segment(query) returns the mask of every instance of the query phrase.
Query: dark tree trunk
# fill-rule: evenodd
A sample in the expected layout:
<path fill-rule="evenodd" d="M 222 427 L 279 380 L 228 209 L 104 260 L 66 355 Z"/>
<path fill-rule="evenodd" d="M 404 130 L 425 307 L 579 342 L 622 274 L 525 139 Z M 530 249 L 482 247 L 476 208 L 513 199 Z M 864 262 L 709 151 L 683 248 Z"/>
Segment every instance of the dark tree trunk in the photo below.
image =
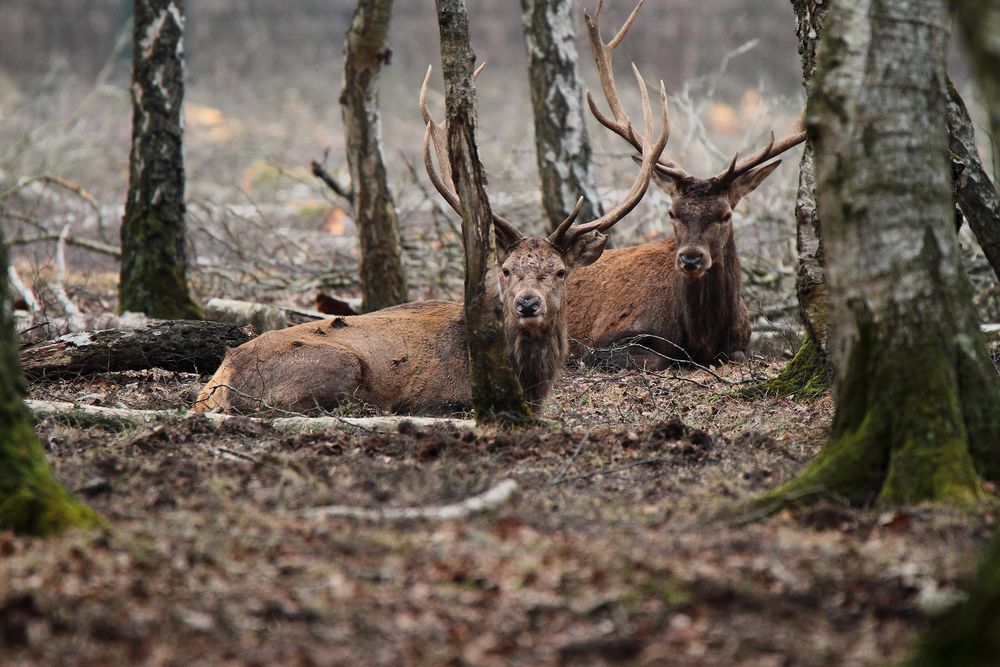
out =
<path fill-rule="evenodd" d="M 818 202 L 830 299 L 829 351 L 834 371 L 837 406 L 830 441 L 822 454 L 797 477 L 765 498 L 767 502 L 813 499 L 827 493 L 855 502 L 906 503 L 929 500 L 971 505 L 983 496 L 977 471 L 991 481 L 1000 478 L 1000 422 L 993 411 L 1000 400 L 1000 386 L 977 325 L 967 278 L 962 269 L 953 228 L 950 166 L 948 162 L 944 57 L 947 50 L 947 18 L 940 0 L 843 0 L 829 16 L 807 122 L 815 147 Z"/>
<path fill-rule="evenodd" d="M 368 312 L 406 302 L 408 298 L 396 208 L 388 183 L 381 142 L 381 123 L 378 101 L 378 79 L 382 65 L 390 63 L 391 51 L 387 44 L 393 1 L 389 0 L 359 0 L 346 38 L 344 52 L 344 78 L 340 101 L 346 138 L 347 155 L 352 184 L 351 198 L 360 236 L 361 259 L 360 268 L 363 311 Z"/>
<path fill-rule="evenodd" d="M 99 521 L 92 511 L 73 497 L 53 476 L 46 462 L 43 449 L 34 432 L 30 416 L 23 403 L 24 381 L 19 364 L 7 280 L 7 252 L 0 232 L 0 280 L 0 530 L 12 530 L 19 533 L 42 535 L 57 533 L 70 527 L 92 525 Z"/>
<path fill-rule="evenodd" d="M 464 0 L 436 0 L 446 92 L 449 158 L 453 180 L 464 211 L 462 226 L 465 251 L 465 315 L 470 361 L 470 382 L 477 421 L 516 424 L 530 420 L 531 416 L 509 358 L 503 330 L 492 215 L 485 188 L 486 180 L 477 150 L 476 135 L 475 91 L 473 83 L 474 54 L 470 44 L 468 18 Z"/>
<path fill-rule="evenodd" d="M 952 84 L 948 80 L 948 112 L 949 146 L 955 171 L 954 186 L 955 199 L 996 275 L 1000 278 L 1000 200 L 995 187 L 985 170 L 978 155 L 973 124 L 963 100 Z"/>
<path fill-rule="evenodd" d="M 129 190 L 121 232 L 121 261 L 118 310 L 140 312 L 159 319 L 200 319 L 203 313 L 188 291 L 185 242 L 184 172 L 182 149 L 183 46 L 184 0 L 134 0 L 133 62 L 131 96 L 133 108 Z"/>
<path fill-rule="evenodd" d="M 140 329 L 115 329 L 69 334 L 56 339 L 27 346 L 20 350 L 20 362 L 25 373 L 32 379 L 65 377 L 106 372 L 155 368 L 181 372 L 213 373 L 221 363 L 227 350 L 246 342 L 251 338 L 236 325 L 217 322 L 183 321 L 165 321 Z"/>
<path fill-rule="evenodd" d="M 996 39 L 1000 28 L 1000 5 L 994 0 L 952 0 L 950 4 L 955 9 L 958 27 L 965 39 L 972 57 L 983 98 L 991 101 L 988 107 L 990 138 L 993 156 L 994 178 L 998 178 L 1000 167 L 1000 105 L 991 103 L 1000 99 L 1000 79 L 995 75 L 1000 69 L 1000 42 Z"/>
<path fill-rule="evenodd" d="M 577 56 L 571 12 L 573 4 L 572 0 L 521 0 L 522 12 L 529 64 L 529 76 L 534 118 L 536 156 L 542 188 L 542 200 L 550 232 L 570 214 L 580 195 L 585 199 L 580 215 L 581 220 L 595 220 L 603 214 L 595 186 L 591 163 L 591 148 L 586 128 L 582 87 L 577 68 Z"/>

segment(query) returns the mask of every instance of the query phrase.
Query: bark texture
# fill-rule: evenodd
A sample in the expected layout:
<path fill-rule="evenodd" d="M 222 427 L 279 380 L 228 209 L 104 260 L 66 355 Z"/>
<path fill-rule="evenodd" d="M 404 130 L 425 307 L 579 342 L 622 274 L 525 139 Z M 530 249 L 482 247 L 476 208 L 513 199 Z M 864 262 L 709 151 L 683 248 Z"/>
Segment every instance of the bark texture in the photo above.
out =
<path fill-rule="evenodd" d="M 503 328 L 492 215 L 485 187 L 486 179 L 479 157 L 476 140 L 475 92 L 473 82 L 474 55 L 470 43 L 468 18 L 464 0 L 436 0 L 446 92 L 449 161 L 455 186 L 464 211 L 462 226 L 465 251 L 465 289 L 464 308 L 470 363 L 469 367 L 474 411 L 478 422 L 497 422 L 514 425 L 530 421 L 531 413 L 523 398 L 523 393 L 510 362 Z"/>
<path fill-rule="evenodd" d="M 995 273 L 1000 279 L 1000 202 L 996 189 L 978 157 L 973 123 L 962 98 L 949 79 L 948 84 L 948 110 L 949 148 L 953 162 L 955 199 Z"/>
<path fill-rule="evenodd" d="M 38 535 L 52 534 L 73 527 L 99 524 L 97 516 L 85 505 L 76 500 L 52 474 L 45 459 L 44 451 L 35 434 L 29 414 L 23 403 L 24 381 L 18 361 L 6 272 L 0 272 L 0 530 L 12 530 L 19 533 Z M 0 231 L 0 266 L 8 266 L 7 255 Z"/>
<path fill-rule="evenodd" d="M 33 379 L 66 377 L 106 372 L 155 368 L 181 372 L 213 373 L 220 365 L 228 349 L 248 341 L 251 337 L 234 324 L 180 320 L 160 322 L 141 329 L 116 329 L 69 334 L 56 339 L 27 346 L 20 350 L 20 362 L 26 374 Z"/>
<path fill-rule="evenodd" d="M 796 289 L 801 315 L 809 339 L 803 345 L 813 345 L 817 354 L 807 354 L 809 361 L 815 358 L 824 363 L 828 323 L 827 316 L 827 290 L 824 271 L 824 255 L 816 204 L 816 181 L 812 140 L 808 139 L 800 164 L 799 179 L 795 208 L 798 267 Z M 825 18 L 830 3 L 816 0 L 791 0 L 797 21 L 796 30 L 802 63 L 803 83 L 808 97 L 813 94 L 818 46 L 822 35 Z"/>
<path fill-rule="evenodd" d="M 586 128 L 582 86 L 577 67 L 577 53 L 571 13 L 574 3 L 570 0 L 521 0 L 522 13 L 529 64 L 529 74 L 534 120 L 536 155 L 542 189 L 542 201 L 550 232 L 569 215 L 581 195 L 584 199 L 580 220 L 595 220 L 603 214 L 594 182 L 591 159 L 591 148 Z"/>
<path fill-rule="evenodd" d="M 378 90 L 378 80 L 382 65 L 390 63 L 391 53 L 388 44 L 388 34 L 393 4 L 392 0 L 359 0 L 345 41 L 343 86 L 340 99 L 352 185 L 351 198 L 359 231 L 361 255 L 360 268 L 363 312 L 367 312 L 406 302 L 408 298 L 406 279 L 402 261 L 399 226 L 395 204 L 388 183 L 382 148 Z"/>
<path fill-rule="evenodd" d="M 814 90 L 809 103 L 809 128 L 815 147 L 819 219 L 825 248 L 830 308 L 829 352 L 834 371 L 837 410 L 828 447 L 804 472 L 764 500 L 786 500 L 830 493 L 854 502 L 908 503 L 928 499 L 970 506 L 982 497 L 978 474 L 997 480 L 1000 425 L 990 411 L 1000 398 L 996 372 L 986 352 L 971 303 L 971 290 L 961 266 L 954 233 L 947 145 L 944 58 L 947 48 L 947 18 L 941 0 L 843 0 L 829 17 Z"/>
<path fill-rule="evenodd" d="M 166 319 L 201 319 L 202 311 L 190 296 L 187 284 L 185 238 L 184 171 L 182 147 L 182 109 L 184 81 L 183 40 L 184 11 L 183 0 L 134 0 L 133 64 L 131 94 L 133 113 L 129 189 L 121 231 L 121 262 L 118 306 L 120 311 L 142 312 L 151 317 Z"/>

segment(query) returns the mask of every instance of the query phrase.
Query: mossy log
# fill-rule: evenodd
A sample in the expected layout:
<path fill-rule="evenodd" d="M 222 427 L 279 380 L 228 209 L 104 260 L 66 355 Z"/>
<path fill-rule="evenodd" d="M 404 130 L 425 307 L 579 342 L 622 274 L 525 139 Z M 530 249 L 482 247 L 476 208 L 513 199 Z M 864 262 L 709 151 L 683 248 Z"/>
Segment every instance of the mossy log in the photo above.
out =
<path fill-rule="evenodd" d="M 251 337 L 236 325 L 214 322 L 182 320 L 159 322 L 140 329 L 115 329 L 68 334 L 53 340 L 27 345 L 20 350 L 20 363 L 30 379 L 69 377 L 106 372 L 159 368 L 170 371 L 208 373 L 214 372 L 222 362 L 227 350 L 247 342 Z"/>

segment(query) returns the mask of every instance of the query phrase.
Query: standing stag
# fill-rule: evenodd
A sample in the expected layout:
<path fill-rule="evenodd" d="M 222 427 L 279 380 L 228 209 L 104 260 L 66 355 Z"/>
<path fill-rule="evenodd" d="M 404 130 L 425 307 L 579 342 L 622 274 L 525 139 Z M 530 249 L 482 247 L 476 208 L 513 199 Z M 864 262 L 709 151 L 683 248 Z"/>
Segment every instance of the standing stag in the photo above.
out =
<path fill-rule="evenodd" d="M 405 304 L 358 316 L 341 317 L 269 332 L 231 351 L 208 384 L 200 392 L 194 410 L 205 411 L 217 408 L 237 411 L 329 409 L 352 399 L 393 412 L 440 414 L 468 408 L 471 402 L 466 332 L 462 303 L 428 301 Z M 536 407 L 543 402 L 558 376 L 568 350 L 565 313 L 565 278 L 570 271 L 598 260 L 608 239 L 604 232 L 632 210 L 643 197 L 669 134 L 665 90 L 660 86 L 662 129 L 654 143 L 652 115 L 645 85 L 633 65 L 642 96 L 644 123 L 643 152 L 639 172 L 624 199 L 606 215 L 585 224 L 574 224 L 584 199 L 548 238 L 527 237 L 503 217 L 493 215 L 501 272 L 498 287 L 509 354 L 527 400 Z M 427 127 L 424 139 L 424 161 L 431 183 L 460 216 L 463 210 L 451 178 L 446 142 L 446 125 L 432 120 L 427 105 L 430 67 L 420 93 L 420 110 Z M 435 170 L 431 153 L 432 143 L 440 172 Z"/>
<path fill-rule="evenodd" d="M 780 164 L 780 160 L 764 164 L 806 139 L 800 122 L 792 132 L 777 142 L 772 132 L 768 146 L 740 161 L 736 155 L 726 170 L 706 180 L 691 176 L 675 162 L 665 158 L 658 161 L 652 174 L 656 183 L 673 197 L 669 214 L 675 236 L 663 241 L 608 251 L 599 261 L 573 274 L 566 287 L 570 307 L 567 320 L 569 335 L 574 342 L 573 354 L 580 355 L 590 349 L 587 359 L 611 366 L 636 366 L 659 370 L 674 362 L 709 363 L 744 360 L 751 333 L 747 310 L 741 295 L 741 272 L 733 235 L 732 211 L 741 198 L 754 190 Z M 611 119 L 599 111 L 588 92 L 588 102 L 597 120 L 641 151 L 643 143 L 633 130 L 616 93 L 612 65 L 613 52 L 635 20 L 644 0 L 640 1 L 617 34 L 606 44 L 601 37 L 599 22 L 602 2 L 598 2 L 594 17 L 586 16 L 587 28 L 605 96 L 611 109 Z"/>

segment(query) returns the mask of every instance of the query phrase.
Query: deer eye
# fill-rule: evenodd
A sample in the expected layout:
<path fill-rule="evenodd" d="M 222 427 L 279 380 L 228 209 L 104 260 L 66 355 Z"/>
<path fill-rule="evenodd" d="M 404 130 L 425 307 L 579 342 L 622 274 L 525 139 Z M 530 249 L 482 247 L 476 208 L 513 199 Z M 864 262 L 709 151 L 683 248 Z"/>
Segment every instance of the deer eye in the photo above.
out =
<path fill-rule="evenodd" d="M 510 275 L 510 270 L 507 268 L 503 268 L 502 271 L 503 276 L 505 277 L 509 277 Z"/>
<path fill-rule="evenodd" d="M 669 218 L 673 220 L 676 219 L 675 213 L 671 210 L 668 209 L 668 214 Z"/>
<path fill-rule="evenodd" d="M 732 217 L 732 213 L 728 212 L 723 215 L 722 220 L 724 222 L 728 222 Z"/>
<path fill-rule="evenodd" d="M 560 279 L 561 279 L 565 278 L 566 274 L 566 270 L 565 269 L 561 269 L 556 272 L 556 277 Z"/>

